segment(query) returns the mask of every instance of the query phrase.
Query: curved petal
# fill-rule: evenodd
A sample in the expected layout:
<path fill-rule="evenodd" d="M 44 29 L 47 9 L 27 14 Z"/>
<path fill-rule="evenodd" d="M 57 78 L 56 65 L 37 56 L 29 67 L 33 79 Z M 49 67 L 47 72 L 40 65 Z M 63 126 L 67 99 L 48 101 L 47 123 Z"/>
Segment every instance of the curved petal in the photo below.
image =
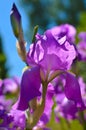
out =
<path fill-rule="evenodd" d="M 79 107 L 83 108 L 84 107 L 84 103 L 83 103 L 81 95 L 80 86 L 77 79 L 74 74 L 73 74 L 66 72 L 66 79 L 65 90 L 65 94 L 68 99 L 71 100 L 75 101 L 75 102 L 78 106 Z"/>
<path fill-rule="evenodd" d="M 54 37 L 58 35 L 60 37 L 65 35 L 66 34 L 68 41 L 73 42 L 75 41 L 76 29 L 74 28 L 75 27 L 69 24 L 63 24 L 59 26 L 57 26 L 51 29 L 52 33 L 54 36 Z"/>
<path fill-rule="evenodd" d="M 21 87 L 20 96 L 18 103 L 18 108 L 19 110 L 23 110 L 27 109 L 29 105 L 29 101 L 33 99 L 33 98 L 41 95 L 40 91 L 39 90 L 41 81 L 40 78 L 40 74 L 39 67 L 34 67 L 25 71 L 22 77 L 21 83 Z"/>

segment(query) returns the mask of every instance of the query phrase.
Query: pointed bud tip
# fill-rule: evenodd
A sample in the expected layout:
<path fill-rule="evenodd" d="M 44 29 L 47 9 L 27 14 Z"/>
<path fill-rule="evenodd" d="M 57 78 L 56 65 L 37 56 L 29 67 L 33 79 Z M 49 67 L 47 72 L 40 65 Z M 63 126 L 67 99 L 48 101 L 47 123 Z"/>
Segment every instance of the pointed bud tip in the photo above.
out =
<path fill-rule="evenodd" d="M 12 15 L 18 20 L 22 19 L 21 18 L 21 16 L 15 4 L 14 2 L 10 13 L 11 17 Z"/>
<path fill-rule="evenodd" d="M 16 7 L 15 3 L 13 3 L 12 8 L 10 14 L 10 15 L 13 14 L 14 10 L 18 8 Z"/>

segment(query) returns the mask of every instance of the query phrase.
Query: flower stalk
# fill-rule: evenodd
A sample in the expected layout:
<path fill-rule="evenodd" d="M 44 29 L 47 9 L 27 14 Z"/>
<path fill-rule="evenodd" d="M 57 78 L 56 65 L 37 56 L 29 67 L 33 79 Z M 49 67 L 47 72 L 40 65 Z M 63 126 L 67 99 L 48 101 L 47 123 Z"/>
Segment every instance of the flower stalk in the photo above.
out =
<path fill-rule="evenodd" d="M 27 128 L 30 129 L 31 129 L 36 125 L 40 118 L 43 113 L 45 107 L 46 95 L 48 83 L 46 82 L 45 82 L 41 85 L 43 85 L 42 88 L 42 99 L 40 103 L 38 103 L 34 110 L 32 114 L 29 113 L 27 121 Z M 34 103 L 34 100 L 36 104 L 37 102 L 36 98 L 32 100 L 31 103 Z M 27 112 L 27 114 L 28 114 L 28 113 Z"/>

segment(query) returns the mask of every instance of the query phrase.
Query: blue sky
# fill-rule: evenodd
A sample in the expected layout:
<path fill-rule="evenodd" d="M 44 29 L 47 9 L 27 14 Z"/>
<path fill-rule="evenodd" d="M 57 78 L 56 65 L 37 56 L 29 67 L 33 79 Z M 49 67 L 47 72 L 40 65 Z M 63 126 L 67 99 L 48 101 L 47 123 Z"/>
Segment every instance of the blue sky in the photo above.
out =
<path fill-rule="evenodd" d="M 16 48 L 16 39 L 13 34 L 10 22 L 10 11 L 12 7 L 13 2 L 15 2 L 16 5 L 18 9 L 22 16 L 23 26 L 24 30 L 25 30 L 27 22 L 25 16 L 25 15 L 22 8 L 19 5 L 18 0 L 1 0 L 0 3 L 0 33 L 3 39 L 3 48 L 7 58 L 7 65 L 10 69 L 9 72 L 10 76 L 16 76 L 14 75 L 21 76 L 22 72 L 22 70 L 25 65 L 21 60 L 17 53 Z"/>

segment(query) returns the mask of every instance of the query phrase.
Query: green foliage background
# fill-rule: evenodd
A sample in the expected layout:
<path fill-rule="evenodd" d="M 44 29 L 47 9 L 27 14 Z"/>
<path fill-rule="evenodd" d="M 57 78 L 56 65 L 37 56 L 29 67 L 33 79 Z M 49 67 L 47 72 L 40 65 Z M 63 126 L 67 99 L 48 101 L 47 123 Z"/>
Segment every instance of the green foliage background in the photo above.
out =
<path fill-rule="evenodd" d="M 39 25 L 39 31 L 42 32 L 47 29 L 55 25 L 59 25 L 64 23 L 68 23 L 73 25 L 78 28 L 78 32 L 82 31 L 80 30 L 85 30 L 86 26 L 85 24 L 86 16 L 86 0 L 64 0 L 66 1 L 62 0 L 19 0 L 19 3 L 22 8 L 26 14 L 27 18 L 29 22 L 28 21 L 28 26 L 26 32 L 27 30 L 27 37 L 31 38 L 31 35 L 30 35 L 32 31 L 34 26 L 37 25 Z M 84 26 L 83 24 L 84 22 Z"/>
<path fill-rule="evenodd" d="M 8 74 L 7 75 L 8 69 L 6 66 L 6 56 L 3 50 L 3 45 L 2 47 L 3 43 L 3 40 L 1 36 L 0 34 L 0 79 L 2 79 L 6 78 Z"/>

